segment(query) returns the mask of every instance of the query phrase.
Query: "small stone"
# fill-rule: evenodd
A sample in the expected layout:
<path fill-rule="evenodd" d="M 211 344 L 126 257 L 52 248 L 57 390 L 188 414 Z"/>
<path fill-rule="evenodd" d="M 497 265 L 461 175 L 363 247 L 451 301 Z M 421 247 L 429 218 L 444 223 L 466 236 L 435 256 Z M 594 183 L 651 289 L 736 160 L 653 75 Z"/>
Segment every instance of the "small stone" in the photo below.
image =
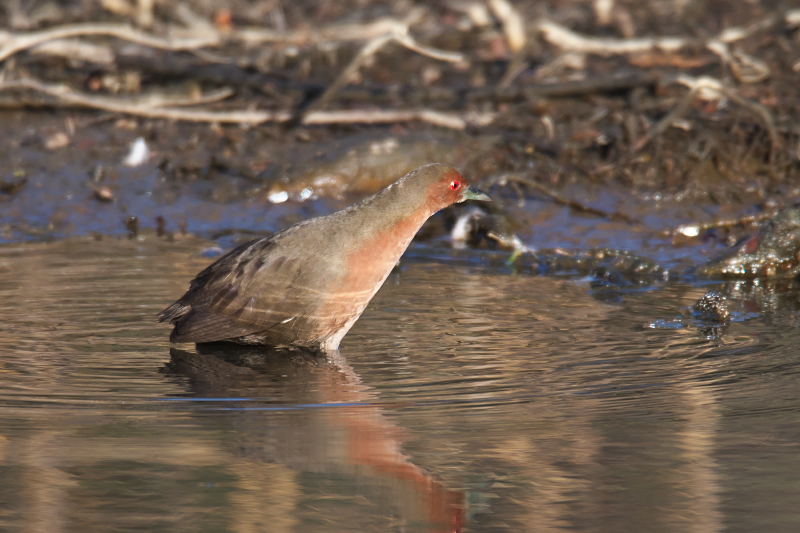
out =
<path fill-rule="evenodd" d="M 45 141 L 45 148 L 49 150 L 55 150 L 66 147 L 70 144 L 70 138 L 65 132 L 59 132 L 49 137 Z"/>
<path fill-rule="evenodd" d="M 134 167 L 139 166 L 148 161 L 150 157 L 150 151 L 145 141 L 141 136 L 133 143 L 127 156 L 123 159 L 122 164 L 125 166 Z"/>
<path fill-rule="evenodd" d="M 710 291 L 698 300 L 696 304 L 692 307 L 692 314 L 696 319 L 723 323 L 730 320 L 730 313 L 728 309 L 726 297 L 715 291 Z"/>
<path fill-rule="evenodd" d="M 94 189 L 94 194 L 95 198 L 101 201 L 105 202 L 109 202 L 113 201 L 114 197 L 113 193 L 110 188 L 106 186 L 104 186 Z"/>
<path fill-rule="evenodd" d="M 139 226 L 139 219 L 135 216 L 129 216 L 125 221 L 125 225 L 129 232 L 129 238 L 133 239 L 138 236 Z"/>

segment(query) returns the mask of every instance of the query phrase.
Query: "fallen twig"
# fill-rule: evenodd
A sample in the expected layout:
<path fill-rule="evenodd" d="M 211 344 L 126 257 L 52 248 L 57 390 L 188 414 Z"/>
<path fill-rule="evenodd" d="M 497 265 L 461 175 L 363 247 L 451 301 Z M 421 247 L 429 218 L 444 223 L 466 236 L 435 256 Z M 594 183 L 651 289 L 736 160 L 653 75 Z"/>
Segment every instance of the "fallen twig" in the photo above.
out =
<path fill-rule="evenodd" d="M 502 25 L 507 44 L 512 52 L 516 53 L 522 50 L 525 46 L 527 39 L 525 29 L 524 19 L 518 11 L 508 0 L 488 0 L 488 5 L 491 11 Z"/>
<path fill-rule="evenodd" d="M 197 50 L 204 47 L 216 46 L 228 41 L 236 41 L 253 45 L 268 42 L 277 42 L 287 44 L 299 44 L 315 42 L 344 42 L 374 39 L 387 34 L 395 35 L 395 40 L 419 53 L 447 61 L 464 61 L 461 54 L 437 50 L 417 43 L 406 35 L 409 27 L 419 22 L 428 10 L 424 8 L 415 8 L 402 20 L 386 17 L 364 24 L 335 25 L 325 28 L 284 32 L 254 28 L 243 28 L 228 34 L 222 34 L 210 26 L 203 32 L 174 27 L 170 37 L 159 37 L 122 24 L 109 24 L 89 23 L 58 26 L 35 32 L 19 33 L 0 31 L 0 62 L 17 53 L 49 41 L 75 37 L 98 36 L 112 37 L 154 48 L 168 50 Z"/>
<path fill-rule="evenodd" d="M 770 112 L 763 105 L 746 99 L 742 97 L 734 90 L 726 86 L 719 80 L 715 78 L 707 76 L 703 76 L 695 78 L 687 75 L 679 75 L 676 79 L 677 82 L 686 86 L 695 91 L 698 97 L 707 100 L 719 100 L 721 96 L 726 97 L 756 114 L 763 120 L 773 145 L 773 148 L 779 148 L 782 144 L 781 140 L 777 132 L 774 121 Z"/>
<path fill-rule="evenodd" d="M 192 38 L 162 38 L 137 30 L 126 25 L 114 24 L 102 24 L 89 23 L 62 26 L 24 34 L 17 34 L 0 30 L 0 62 L 19 52 L 49 41 L 82 36 L 109 36 L 155 48 L 169 50 L 184 50 L 216 45 L 221 42 L 217 36 Z"/>
<path fill-rule="evenodd" d="M 512 253 L 506 261 L 507 266 L 513 264 L 522 254 L 527 253 L 531 254 L 536 261 L 540 260 L 536 253 L 535 249 L 531 248 L 526 245 L 514 234 L 507 236 L 501 235 L 491 231 L 486 234 L 486 236 L 494 240 L 502 246 L 512 249 Z"/>
<path fill-rule="evenodd" d="M 660 71 L 638 71 L 626 73 L 599 76 L 583 80 L 552 83 L 528 84 L 522 86 L 505 88 L 497 87 L 471 88 L 465 92 L 465 97 L 470 101 L 479 101 L 488 99 L 497 100 L 516 100 L 524 98 L 534 99 L 538 98 L 565 97 L 619 91 L 644 86 L 644 87 L 657 85 L 661 79 L 662 75 Z"/>
<path fill-rule="evenodd" d="M 731 43 L 745 38 L 756 32 L 772 27 L 777 20 L 772 17 L 768 17 L 745 28 L 735 27 L 725 29 L 715 38 L 705 42 L 687 37 L 662 37 L 621 39 L 593 37 L 580 34 L 552 21 L 544 20 L 539 23 L 538 29 L 547 41 L 565 50 L 587 53 L 605 56 L 630 54 L 646 52 L 654 49 L 658 49 L 669 52 L 674 52 L 686 46 L 695 45 L 703 45 L 714 40 L 724 43 Z"/>
<path fill-rule="evenodd" d="M 485 126 L 491 123 L 495 115 L 490 113 L 478 114 L 469 113 L 462 115 L 423 109 L 417 110 L 357 110 L 335 111 L 315 111 L 306 115 L 303 124 L 313 125 L 330 124 L 357 123 L 371 124 L 403 122 L 418 120 L 446 128 L 462 130 L 469 126 Z"/>
<path fill-rule="evenodd" d="M 551 21 L 543 21 L 538 24 L 538 29 L 547 41 L 565 50 L 595 54 L 604 56 L 619 55 L 644 52 L 654 49 L 660 49 L 666 51 L 673 52 L 695 41 L 691 39 L 682 37 L 664 37 L 620 39 L 592 37 L 579 34 L 561 25 Z"/>
<path fill-rule="evenodd" d="M 4 81 L 0 86 L 0 90 L 19 89 L 30 89 L 54 97 L 68 104 L 114 112 L 150 118 L 160 118 L 198 122 L 242 123 L 251 124 L 257 124 L 270 121 L 289 120 L 289 112 L 276 113 L 267 111 L 213 111 L 178 109 L 154 106 L 147 99 L 142 102 L 126 99 L 96 95 L 87 95 L 74 92 L 66 86 L 46 84 L 29 78 L 10 81 Z M 219 94 L 212 94 L 213 98 L 218 99 Z M 202 97 L 199 101 L 208 101 Z"/>
<path fill-rule="evenodd" d="M 392 33 L 388 33 L 375 38 L 370 41 L 364 46 L 350 63 L 328 87 L 319 98 L 309 104 L 301 115 L 301 118 L 311 112 L 313 109 L 321 107 L 326 103 L 343 87 L 348 84 L 365 61 L 394 38 Z"/>
<path fill-rule="evenodd" d="M 567 198 L 556 192 L 549 189 L 528 176 L 516 173 L 506 173 L 488 178 L 481 183 L 483 187 L 488 187 L 495 184 L 504 184 L 510 181 L 517 182 L 550 198 L 557 204 L 566 206 L 572 209 L 591 215 L 614 220 L 621 220 L 630 223 L 638 223 L 638 221 L 623 213 L 615 212 L 611 213 L 585 205 L 573 199 Z"/>
<path fill-rule="evenodd" d="M 58 40 L 48 41 L 32 48 L 31 52 L 36 55 L 41 55 L 62 57 L 72 60 L 77 60 L 100 65 L 108 66 L 113 64 L 116 56 L 109 46 L 99 45 L 81 41 L 77 39 L 60 39 Z"/>
<path fill-rule="evenodd" d="M 687 75 L 678 75 L 674 81 L 688 87 L 690 91 L 675 108 L 633 146 L 633 151 L 638 151 L 648 144 L 653 138 L 662 133 L 686 111 L 694 98 L 698 97 L 704 100 L 713 101 L 727 98 L 757 115 L 763 122 L 770 138 L 773 149 L 778 149 L 783 145 L 771 114 L 767 108 L 760 104 L 741 97 L 736 91 L 725 86 L 720 80 L 707 76 L 703 76 L 695 78 Z"/>
<path fill-rule="evenodd" d="M 695 237 L 708 230 L 723 227 L 731 227 L 739 225 L 744 226 L 762 222 L 770 219 L 776 216 L 776 212 L 765 212 L 741 217 L 733 219 L 725 219 L 701 223 L 688 224 L 679 226 L 673 229 L 666 229 L 662 231 L 662 236 L 671 237 L 679 234 L 688 237 Z"/>
<path fill-rule="evenodd" d="M 217 111 L 194 109 L 177 109 L 161 105 L 187 105 L 217 101 L 231 94 L 230 89 L 224 89 L 195 98 L 169 98 L 162 95 L 142 97 L 135 99 L 126 99 L 97 95 L 88 95 L 77 93 L 62 85 L 50 85 L 29 78 L 0 82 L 0 90 L 23 89 L 33 90 L 56 98 L 68 104 L 149 118 L 158 118 L 196 122 L 234 123 L 255 125 L 267 122 L 286 122 L 292 118 L 291 111 L 257 111 L 253 110 Z M 469 113 L 461 115 L 424 109 L 407 110 L 358 110 L 318 111 L 307 114 L 301 123 L 311 125 L 352 123 L 392 123 L 417 120 L 452 129 L 464 129 L 468 126 L 486 126 L 493 120 L 494 114 Z"/>
<path fill-rule="evenodd" d="M 173 106 L 187 106 L 207 104 L 221 101 L 233 95 L 236 92 L 230 88 L 222 88 L 212 91 L 188 95 L 157 93 L 152 93 L 134 96 L 130 97 L 130 101 L 136 105 L 147 106 L 155 108 Z"/>
<path fill-rule="evenodd" d="M 462 53 L 444 51 L 421 45 L 415 42 L 407 33 L 408 27 L 396 29 L 392 32 L 377 37 L 367 43 L 350 63 L 320 97 L 306 106 L 301 115 L 301 121 L 312 111 L 321 107 L 327 102 L 346 85 L 350 82 L 355 74 L 367 60 L 375 54 L 388 43 L 394 41 L 411 50 L 435 59 L 451 62 L 463 62 L 465 58 Z"/>
<path fill-rule="evenodd" d="M 679 120 L 688 109 L 695 97 L 697 90 L 693 88 L 669 113 L 639 139 L 633 145 L 633 151 L 635 152 L 643 148 L 656 137 L 661 134 L 672 125 L 675 121 Z"/>
<path fill-rule="evenodd" d="M 396 34 L 403 32 L 421 20 L 428 10 L 424 8 L 418 7 L 411 10 L 402 21 L 392 17 L 385 17 L 363 24 L 340 24 L 313 30 L 309 29 L 289 32 L 283 32 L 258 28 L 244 28 L 236 31 L 231 37 L 247 44 L 256 44 L 268 42 L 274 42 L 300 44 L 310 42 L 346 42 L 370 40 L 389 33 Z"/>
<path fill-rule="evenodd" d="M 746 54 L 740 50 L 736 50 L 731 53 L 727 44 L 719 40 L 713 39 L 705 46 L 711 51 L 718 55 L 724 64 L 728 65 L 736 78 L 743 83 L 755 83 L 765 80 L 770 74 L 770 70 L 767 64 L 763 61 Z"/>

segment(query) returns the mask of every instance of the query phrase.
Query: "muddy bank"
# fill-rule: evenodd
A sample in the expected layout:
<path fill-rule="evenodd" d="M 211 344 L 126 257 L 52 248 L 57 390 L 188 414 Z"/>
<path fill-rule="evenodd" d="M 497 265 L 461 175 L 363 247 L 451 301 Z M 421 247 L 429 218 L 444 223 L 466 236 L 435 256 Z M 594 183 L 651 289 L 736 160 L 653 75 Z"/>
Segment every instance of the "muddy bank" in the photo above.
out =
<path fill-rule="evenodd" d="M 296 220 L 324 213 L 372 192 L 421 163 L 436 161 L 455 165 L 474 179 L 487 183 L 532 247 L 559 244 L 629 246 L 631 233 L 668 229 L 694 222 L 773 212 L 800 198 L 798 144 L 798 14 L 781 4 L 763 1 L 725 5 L 604 2 L 431 4 L 425 3 L 283 4 L 243 0 L 223 9 L 196 2 L 167 6 L 65 2 L 35 7 L 10 4 L 0 12 L 2 59 L 0 158 L 1 237 L 5 242 L 121 231 L 119 220 L 136 215 L 146 227 L 161 215 L 175 231 L 180 225 L 208 237 L 235 230 L 271 231 Z M 146 143 L 148 154 L 131 169 L 123 164 L 137 138 Z M 538 201 L 573 206 L 562 215 L 542 214 Z M 611 226 L 599 232 L 594 228 L 622 218 L 632 222 L 633 230 Z M 133 24 L 133 30 L 121 32 L 117 23 Z M 571 233 L 551 229 L 576 224 Z"/>

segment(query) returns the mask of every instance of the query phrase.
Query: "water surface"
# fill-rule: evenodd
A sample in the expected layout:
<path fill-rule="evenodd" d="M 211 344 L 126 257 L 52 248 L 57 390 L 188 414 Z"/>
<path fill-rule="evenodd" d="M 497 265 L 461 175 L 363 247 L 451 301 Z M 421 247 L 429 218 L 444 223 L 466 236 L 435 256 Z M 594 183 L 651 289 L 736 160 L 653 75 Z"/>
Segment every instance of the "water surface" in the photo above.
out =
<path fill-rule="evenodd" d="M 0 531 L 274 531 L 665 531 L 798 531 L 800 522 L 800 377 L 798 365 L 798 288 L 751 285 L 730 289 L 735 319 L 720 338 L 688 319 L 685 310 L 713 285 L 670 284 L 659 289 L 604 293 L 580 279 L 521 275 L 479 252 L 452 253 L 415 245 L 331 358 L 168 345 L 168 328 L 153 321 L 156 314 L 187 288 L 188 280 L 211 260 L 197 254 L 208 242 L 188 238 L 172 243 L 148 235 L 140 239 L 69 240 L 47 244 L 6 245 L 0 249 Z"/>

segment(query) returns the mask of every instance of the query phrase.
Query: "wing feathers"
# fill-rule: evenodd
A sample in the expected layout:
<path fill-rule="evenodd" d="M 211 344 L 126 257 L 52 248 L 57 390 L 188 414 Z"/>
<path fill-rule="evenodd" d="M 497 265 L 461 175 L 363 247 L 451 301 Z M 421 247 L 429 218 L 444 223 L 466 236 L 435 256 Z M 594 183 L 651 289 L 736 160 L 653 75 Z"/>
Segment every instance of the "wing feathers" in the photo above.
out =
<path fill-rule="evenodd" d="M 255 331 L 251 328 L 246 328 L 235 326 L 228 317 L 212 313 L 199 311 L 193 309 L 177 321 L 170 337 L 171 342 L 192 342 L 199 343 L 210 342 L 247 335 Z"/>
<path fill-rule="evenodd" d="M 213 342 L 257 333 L 274 332 L 276 338 L 283 342 L 295 336 L 309 342 L 313 338 L 316 321 L 313 314 L 320 303 L 319 288 L 327 286 L 338 274 L 337 263 L 329 261 L 308 261 L 298 255 L 297 250 L 302 250 L 306 241 L 296 239 L 296 233 L 308 224 L 301 224 L 272 237 L 246 243 L 233 250 L 199 273 L 191 283 L 188 291 L 176 302 L 159 315 L 160 321 L 169 321 L 176 325 L 171 337 L 172 342 Z M 292 236 L 291 246 L 284 245 L 284 239 Z"/>
<path fill-rule="evenodd" d="M 162 311 L 157 317 L 159 322 L 164 322 L 168 321 L 173 324 L 181 317 L 187 313 L 191 308 L 183 305 L 179 302 L 175 302 L 167 308 Z"/>

